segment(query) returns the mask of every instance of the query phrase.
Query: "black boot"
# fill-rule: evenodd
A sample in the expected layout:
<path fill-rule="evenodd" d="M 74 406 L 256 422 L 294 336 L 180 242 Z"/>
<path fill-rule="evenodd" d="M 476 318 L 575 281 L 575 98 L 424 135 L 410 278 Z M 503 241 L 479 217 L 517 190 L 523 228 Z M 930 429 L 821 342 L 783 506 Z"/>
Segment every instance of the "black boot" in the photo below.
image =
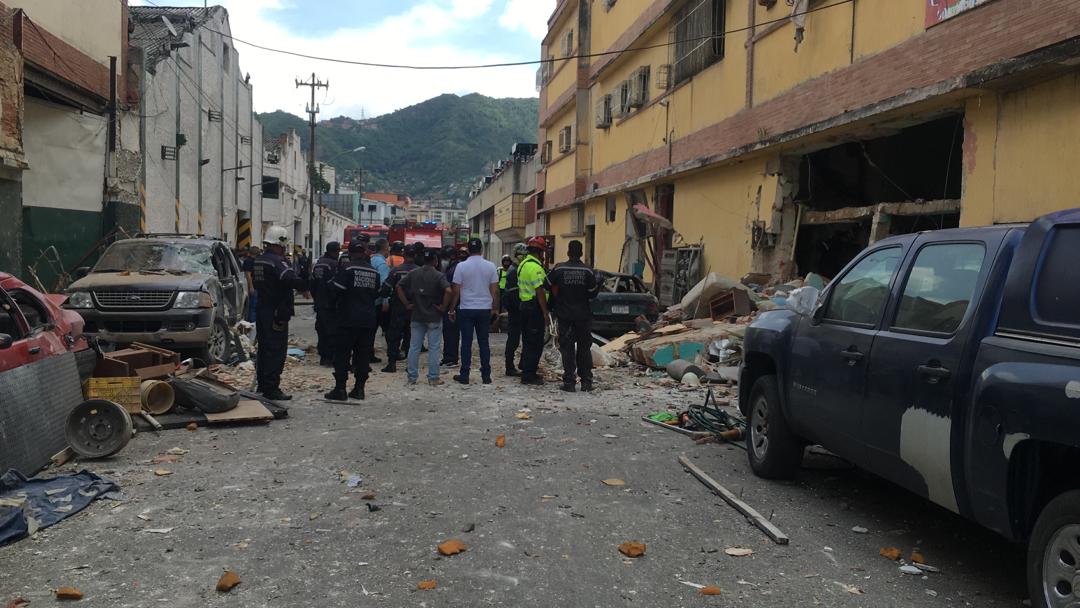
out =
<path fill-rule="evenodd" d="M 396 368 L 396 360 L 390 360 L 386 365 L 381 371 L 387 373 L 396 373 L 397 369 Z"/>
<path fill-rule="evenodd" d="M 346 393 L 345 388 L 339 386 L 324 395 L 324 398 L 331 401 L 347 401 L 348 397 Z"/>
<path fill-rule="evenodd" d="M 520 371 L 511 364 L 506 366 L 505 376 L 509 377 L 516 377 L 520 376 Z"/>
<path fill-rule="evenodd" d="M 354 399 L 361 400 L 365 400 L 365 387 L 363 384 L 357 383 L 354 387 L 352 391 L 348 393 L 348 397 Z"/>
<path fill-rule="evenodd" d="M 592 381 L 581 381 L 581 391 L 586 392 L 591 392 L 595 390 L 595 387 Z"/>
<path fill-rule="evenodd" d="M 567 383 L 565 382 L 561 384 L 560 389 L 565 392 L 576 392 L 576 388 L 574 383 Z"/>
<path fill-rule="evenodd" d="M 274 389 L 274 390 L 263 392 L 262 395 L 266 398 L 272 401 L 287 401 L 292 399 L 292 396 L 284 393 L 279 389 Z"/>
<path fill-rule="evenodd" d="M 382 359 L 372 354 L 369 360 L 370 363 L 381 363 Z"/>

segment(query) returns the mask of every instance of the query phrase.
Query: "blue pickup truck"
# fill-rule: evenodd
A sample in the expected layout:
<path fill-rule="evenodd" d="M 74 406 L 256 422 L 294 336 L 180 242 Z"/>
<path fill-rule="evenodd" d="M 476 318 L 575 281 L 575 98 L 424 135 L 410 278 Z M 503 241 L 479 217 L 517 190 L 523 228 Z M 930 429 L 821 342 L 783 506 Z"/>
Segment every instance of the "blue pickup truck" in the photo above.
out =
<path fill-rule="evenodd" d="M 898 236 L 874 243 L 851 262 L 818 297 L 811 311 L 778 310 L 762 314 L 747 330 L 740 380 L 739 408 L 748 419 L 747 448 L 752 471 L 764 478 L 787 478 L 797 474 L 806 444 L 820 444 L 837 455 L 1028 547 L 1027 580 L 1034 607 L 1076 606 L 1080 599 L 1080 208 L 1049 214 L 1029 224 L 943 230 Z"/>

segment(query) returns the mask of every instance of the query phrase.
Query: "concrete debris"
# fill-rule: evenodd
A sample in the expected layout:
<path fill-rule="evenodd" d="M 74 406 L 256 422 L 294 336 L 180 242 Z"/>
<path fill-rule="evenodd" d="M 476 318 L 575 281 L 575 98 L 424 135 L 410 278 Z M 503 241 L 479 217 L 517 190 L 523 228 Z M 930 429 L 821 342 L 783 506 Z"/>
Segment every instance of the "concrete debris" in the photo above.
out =
<path fill-rule="evenodd" d="M 417 583 L 417 590 L 431 590 L 437 588 L 437 580 L 425 580 Z"/>
<path fill-rule="evenodd" d="M 81 600 L 84 596 L 83 592 L 75 588 L 69 587 L 59 587 L 55 592 L 56 599 L 61 600 Z"/>
<path fill-rule="evenodd" d="M 506 439 L 505 435 L 500 435 L 496 437 L 495 444 L 497 448 L 504 448 L 506 444 Z"/>
<path fill-rule="evenodd" d="M 899 567 L 899 571 L 904 574 L 911 575 L 922 575 L 923 571 L 919 568 L 915 566 L 911 565 L 904 565 Z"/>
<path fill-rule="evenodd" d="M 856 533 L 857 534 L 867 534 L 869 530 L 867 528 L 859 526 L 856 526 L 852 528 L 852 532 Z"/>
<path fill-rule="evenodd" d="M 619 552 L 630 558 L 637 558 L 643 556 L 646 551 L 646 544 L 634 541 L 629 541 L 621 544 L 618 548 Z"/>
<path fill-rule="evenodd" d="M 606 479 L 602 480 L 602 483 L 607 486 L 616 487 L 620 486 L 624 486 L 627 484 L 624 480 L 616 478 Z"/>
<path fill-rule="evenodd" d="M 897 561 L 901 558 L 902 554 L 901 550 L 897 548 L 893 547 L 888 547 L 880 549 L 879 554 L 884 557 L 893 561 Z"/>
<path fill-rule="evenodd" d="M 220 577 L 216 585 L 216 590 L 221 593 L 227 593 L 240 584 L 241 580 L 239 575 L 235 572 L 231 571 L 226 571 Z"/>
<path fill-rule="evenodd" d="M 753 549 L 738 547 L 729 547 L 723 551 L 729 556 L 736 557 L 747 557 L 753 555 L 754 553 Z"/>
<path fill-rule="evenodd" d="M 439 553 L 444 556 L 452 556 L 467 550 L 467 547 L 464 542 L 456 539 L 451 539 L 440 544 L 436 547 Z"/>
<path fill-rule="evenodd" d="M 700 594 L 710 596 L 719 596 L 722 592 L 720 588 L 715 586 L 705 586 L 700 589 Z"/>

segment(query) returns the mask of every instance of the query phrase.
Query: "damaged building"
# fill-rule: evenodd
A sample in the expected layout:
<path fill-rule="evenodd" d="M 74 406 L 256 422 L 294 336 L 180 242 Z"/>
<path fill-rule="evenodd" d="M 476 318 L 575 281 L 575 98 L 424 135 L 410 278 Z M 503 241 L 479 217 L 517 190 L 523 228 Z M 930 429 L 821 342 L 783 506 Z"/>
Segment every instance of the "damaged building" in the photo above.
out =
<path fill-rule="evenodd" d="M 859 1 L 836 3 L 729 0 L 621 0 L 614 2 L 563 0 L 552 15 L 542 49 L 546 61 L 538 72 L 542 166 L 536 186 L 542 201 L 537 233 L 554 235 L 556 259 L 564 257 L 568 239 L 584 240 L 598 268 L 642 273 L 677 299 L 680 274 L 714 272 L 737 278 L 753 271 L 780 281 L 813 272 L 831 277 L 868 244 L 891 235 L 941 228 L 1027 221 L 1047 212 L 1076 205 L 1077 173 L 1070 168 L 1080 128 L 1080 5 L 1070 0 L 961 2 L 934 0 Z"/>

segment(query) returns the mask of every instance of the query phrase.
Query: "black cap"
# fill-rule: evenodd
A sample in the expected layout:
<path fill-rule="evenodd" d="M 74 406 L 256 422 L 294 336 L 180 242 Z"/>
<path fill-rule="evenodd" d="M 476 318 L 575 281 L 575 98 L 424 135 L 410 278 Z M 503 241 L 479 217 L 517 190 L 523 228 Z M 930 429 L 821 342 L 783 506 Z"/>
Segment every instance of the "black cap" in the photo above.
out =
<path fill-rule="evenodd" d="M 405 244 L 401 241 L 394 241 L 391 245 L 391 252 L 403 252 L 405 249 Z"/>
<path fill-rule="evenodd" d="M 348 249 L 349 253 L 361 252 L 367 250 L 368 242 L 367 238 L 363 239 L 358 237 L 353 239 L 350 243 Z"/>
<path fill-rule="evenodd" d="M 433 250 L 426 250 L 423 254 L 423 259 L 425 264 L 429 263 L 433 261 L 437 261 L 439 258 L 437 251 Z"/>
<path fill-rule="evenodd" d="M 483 251 L 483 242 L 478 238 L 471 238 L 468 242 L 467 248 L 469 253 L 472 254 L 479 253 Z"/>
<path fill-rule="evenodd" d="M 326 244 L 326 253 L 331 254 L 339 252 L 341 248 L 339 242 L 335 241 L 331 241 Z"/>

